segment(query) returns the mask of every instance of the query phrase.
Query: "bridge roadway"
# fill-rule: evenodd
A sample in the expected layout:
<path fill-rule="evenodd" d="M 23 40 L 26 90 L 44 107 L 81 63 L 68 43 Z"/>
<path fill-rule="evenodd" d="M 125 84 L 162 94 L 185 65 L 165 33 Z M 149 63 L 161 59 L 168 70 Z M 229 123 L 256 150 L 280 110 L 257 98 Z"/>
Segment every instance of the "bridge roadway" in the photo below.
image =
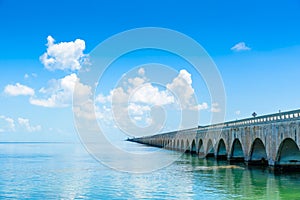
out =
<path fill-rule="evenodd" d="M 295 111 L 284 112 L 239 120 L 205 126 L 200 126 L 196 128 L 165 133 L 156 135 L 130 139 L 131 141 L 152 146 L 194 154 L 196 154 L 200 157 L 213 157 L 219 159 L 237 162 L 244 162 L 249 165 L 266 165 L 274 167 L 276 169 L 289 169 L 300 170 L 300 150 L 299 152 L 300 139 L 299 135 L 300 131 L 300 109 Z"/>

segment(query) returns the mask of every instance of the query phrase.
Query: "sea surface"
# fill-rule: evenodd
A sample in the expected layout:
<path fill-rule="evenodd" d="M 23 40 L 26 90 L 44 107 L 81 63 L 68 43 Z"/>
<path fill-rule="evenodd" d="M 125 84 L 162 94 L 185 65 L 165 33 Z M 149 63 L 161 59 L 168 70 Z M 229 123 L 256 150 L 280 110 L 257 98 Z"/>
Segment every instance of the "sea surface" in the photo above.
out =
<path fill-rule="evenodd" d="M 286 174 L 276 175 L 263 168 L 254 168 L 250 169 L 243 165 L 230 165 L 226 162 L 217 162 L 212 159 L 204 160 L 192 155 L 184 155 L 172 164 L 159 170 L 149 173 L 135 174 L 116 171 L 104 166 L 87 153 L 81 144 L 63 143 L 0 143 L 0 199 L 182 199 L 186 200 L 191 199 L 219 200 L 232 199 L 285 199 L 289 200 L 300 199 L 300 174 Z M 127 147 L 136 149 L 141 152 L 153 151 L 153 147 L 127 142 Z M 171 151 L 165 150 L 171 157 L 175 154 Z"/>

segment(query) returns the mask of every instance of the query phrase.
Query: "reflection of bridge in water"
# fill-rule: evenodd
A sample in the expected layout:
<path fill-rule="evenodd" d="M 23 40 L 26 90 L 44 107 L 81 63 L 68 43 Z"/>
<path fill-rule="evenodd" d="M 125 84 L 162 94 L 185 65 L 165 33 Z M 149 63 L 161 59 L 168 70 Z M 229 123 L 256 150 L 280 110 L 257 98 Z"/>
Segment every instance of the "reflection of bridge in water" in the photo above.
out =
<path fill-rule="evenodd" d="M 289 168 L 300 169 L 300 153 L 299 149 L 300 141 L 299 137 L 300 127 L 300 110 L 293 110 L 295 111 L 285 112 L 240 120 L 206 126 L 200 126 L 196 128 L 171 132 L 162 134 L 131 139 L 131 141 L 153 146 L 163 148 L 199 155 L 201 157 L 214 157 L 218 159 L 233 161 L 240 161 L 250 165 L 269 165 L 280 169 Z"/>

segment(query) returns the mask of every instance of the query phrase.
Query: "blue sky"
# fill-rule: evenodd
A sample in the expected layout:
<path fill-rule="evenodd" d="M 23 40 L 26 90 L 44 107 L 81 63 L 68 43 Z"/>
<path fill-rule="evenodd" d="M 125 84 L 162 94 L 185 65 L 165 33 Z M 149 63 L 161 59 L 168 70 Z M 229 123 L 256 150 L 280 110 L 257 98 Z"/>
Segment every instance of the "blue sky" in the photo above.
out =
<path fill-rule="evenodd" d="M 67 105 L 47 107 L 31 103 L 29 98 L 42 99 L 50 98 L 58 84 L 59 80 L 70 80 L 78 71 L 69 69 L 61 70 L 48 70 L 39 58 L 47 51 L 47 36 L 53 36 L 56 45 L 62 42 L 70 42 L 75 43 L 76 38 L 84 41 L 85 47 L 81 54 L 87 55 L 102 41 L 113 35 L 126 30 L 143 27 L 161 27 L 176 30 L 192 38 L 202 45 L 214 61 L 222 77 L 226 91 L 226 120 L 239 119 L 250 116 L 255 110 L 259 115 L 287 110 L 298 109 L 300 96 L 298 91 L 300 68 L 300 1 L 294 1 L 183 1 L 155 1 L 29 1 L 0 0 L 0 69 L 1 73 L 0 86 L 1 91 L 0 96 L 0 138 L 6 141 L 41 140 L 76 140 L 77 136 L 75 132 L 71 103 L 71 99 L 63 99 Z M 214 102 L 209 102 L 209 95 L 203 81 L 188 64 L 166 53 L 152 51 L 127 55 L 105 79 L 107 83 L 101 87 L 104 97 L 108 97 L 110 91 L 115 87 L 115 83 L 121 75 L 136 65 L 154 61 L 160 63 L 170 65 L 179 73 L 181 69 L 185 69 L 191 76 L 193 82 L 192 86 L 199 100 L 199 104 L 207 103 L 207 108 L 201 111 L 200 124 L 208 124 Z M 9 84 L 15 87 L 17 83 L 33 90 L 34 94 L 27 90 L 26 95 L 13 95 L 5 90 Z M 61 92 L 70 91 L 61 85 Z M 170 84 L 176 77 L 170 77 L 168 83 Z M 48 93 L 41 92 L 41 88 L 48 89 Z M 64 98 L 69 98 L 68 94 L 62 94 Z M 133 77 L 139 77 L 138 72 Z"/>

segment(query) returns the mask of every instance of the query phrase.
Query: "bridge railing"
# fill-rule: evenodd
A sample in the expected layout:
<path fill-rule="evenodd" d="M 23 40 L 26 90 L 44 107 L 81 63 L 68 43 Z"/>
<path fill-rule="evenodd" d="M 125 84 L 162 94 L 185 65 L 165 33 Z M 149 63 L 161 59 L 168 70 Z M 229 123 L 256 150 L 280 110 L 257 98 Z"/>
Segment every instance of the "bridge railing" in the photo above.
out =
<path fill-rule="evenodd" d="M 181 130 L 165 133 L 164 133 L 159 134 L 153 136 L 163 136 L 169 137 L 167 136 L 180 133 L 182 134 L 195 132 L 193 133 L 204 131 L 216 129 L 231 128 L 239 127 L 243 126 L 259 124 L 265 124 L 270 123 L 300 119 L 300 109 L 286 112 L 282 112 L 274 114 L 266 115 L 239 120 L 231 121 L 223 123 L 216 124 L 204 126 L 199 126 L 195 128 Z M 154 137 L 152 136 L 144 136 L 140 138 L 147 138 Z"/>
<path fill-rule="evenodd" d="M 257 124 L 268 123 L 276 122 L 281 121 L 285 121 L 292 120 L 298 118 L 300 119 L 300 109 L 297 110 L 285 112 L 281 112 L 274 114 L 260 116 L 258 117 L 248 118 L 240 120 L 231 121 L 223 123 L 216 124 L 205 126 L 201 126 L 197 129 L 199 130 L 218 129 L 220 129 L 228 127 L 233 127 L 240 126 Z"/>

